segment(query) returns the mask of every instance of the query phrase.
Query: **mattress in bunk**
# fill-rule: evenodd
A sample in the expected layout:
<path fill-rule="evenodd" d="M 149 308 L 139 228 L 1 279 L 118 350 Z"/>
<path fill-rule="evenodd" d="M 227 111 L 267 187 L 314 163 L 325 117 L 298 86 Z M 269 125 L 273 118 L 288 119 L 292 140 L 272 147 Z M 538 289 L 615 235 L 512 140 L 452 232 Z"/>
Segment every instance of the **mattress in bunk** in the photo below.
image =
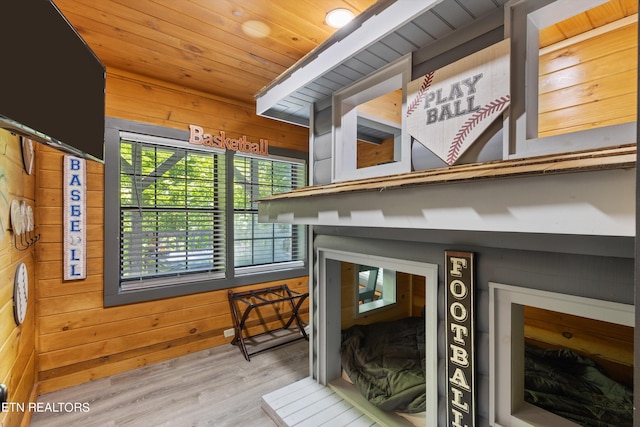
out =
<path fill-rule="evenodd" d="M 573 421 L 580 425 L 590 427 L 629 427 L 633 425 L 633 392 L 630 387 L 609 377 L 606 371 L 589 358 L 569 349 L 543 349 L 527 343 L 525 350 L 525 401 Z"/>
<path fill-rule="evenodd" d="M 384 322 L 367 325 L 355 325 L 342 332 L 341 359 L 343 368 L 352 382 L 369 402 L 383 410 L 409 414 L 417 414 L 426 410 L 425 356 L 425 322 L 423 318 L 407 318 L 396 321 Z"/>

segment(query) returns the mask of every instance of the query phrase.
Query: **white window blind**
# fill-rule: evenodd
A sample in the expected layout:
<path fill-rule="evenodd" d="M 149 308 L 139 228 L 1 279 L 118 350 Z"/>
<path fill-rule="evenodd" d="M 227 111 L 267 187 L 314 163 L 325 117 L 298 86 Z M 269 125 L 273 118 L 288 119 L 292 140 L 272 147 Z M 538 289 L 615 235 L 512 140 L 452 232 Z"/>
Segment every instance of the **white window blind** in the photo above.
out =
<path fill-rule="evenodd" d="M 250 273 L 286 268 L 302 267 L 304 263 L 304 253 L 306 249 L 305 230 L 301 225 L 258 223 L 257 200 L 275 194 L 289 191 L 306 185 L 306 168 L 304 163 L 273 159 L 236 155 L 233 163 L 234 173 L 234 259 L 237 274 Z"/>
<path fill-rule="evenodd" d="M 176 284 L 182 282 L 224 277 L 225 265 L 225 212 L 226 208 L 225 157 L 223 153 L 199 151 L 180 147 L 143 142 L 126 136 L 121 140 L 120 153 L 120 267 L 121 289 L 128 290 Z"/>

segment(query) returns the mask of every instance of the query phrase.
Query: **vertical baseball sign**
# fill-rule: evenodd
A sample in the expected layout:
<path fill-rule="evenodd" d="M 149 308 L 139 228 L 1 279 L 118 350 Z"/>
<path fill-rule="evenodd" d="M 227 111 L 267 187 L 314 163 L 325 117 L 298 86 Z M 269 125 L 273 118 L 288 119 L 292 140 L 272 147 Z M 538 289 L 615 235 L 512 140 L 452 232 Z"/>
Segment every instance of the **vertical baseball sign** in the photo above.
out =
<path fill-rule="evenodd" d="M 86 278 L 86 160 L 65 154 L 64 159 L 63 195 L 64 203 L 64 231 L 63 235 L 64 249 L 64 280 L 74 280 Z"/>
<path fill-rule="evenodd" d="M 465 252 L 445 251 L 446 287 L 446 312 L 447 332 L 446 337 L 447 359 L 446 368 L 447 398 L 447 425 L 451 427 L 475 427 L 475 389 L 474 354 L 474 300 L 473 296 L 474 282 L 473 253 Z"/>

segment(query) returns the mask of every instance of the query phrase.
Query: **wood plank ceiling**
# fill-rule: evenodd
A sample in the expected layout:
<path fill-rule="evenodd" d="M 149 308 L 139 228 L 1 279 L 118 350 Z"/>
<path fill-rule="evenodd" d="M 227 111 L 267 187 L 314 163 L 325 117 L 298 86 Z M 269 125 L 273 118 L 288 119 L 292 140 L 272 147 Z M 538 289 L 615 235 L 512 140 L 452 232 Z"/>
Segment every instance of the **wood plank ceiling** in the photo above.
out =
<path fill-rule="evenodd" d="M 579 14 L 571 18 L 560 22 L 542 30 L 540 36 L 540 44 L 542 48 L 561 41 L 586 32 L 631 15 L 638 13 L 638 0 L 611 0 L 596 7 Z"/>
<path fill-rule="evenodd" d="M 324 22 L 326 11 L 341 7 L 350 9 L 357 15 L 376 2 L 376 0 L 179 0 L 52 0 L 108 69 L 114 68 L 150 77 L 222 97 L 254 104 L 254 95 L 265 86 L 336 31 Z"/>
<path fill-rule="evenodd" d="M 254 95 L 336 31 L 324 22 L 326 12 L 334 8 L 345 7 L 358 14 L 375 4 L 376 0 L 156 0 L 53 0 L 57 6 L 106 66 L 150 77 L 222 97 L 254 104 Z M 595 11 L 578 15 L 569 22 L 560 23 L 543 32 L 541 43 L 546 45 L 595 27 L 616 16 L 637 13 L 637 0 L 612 0 Z M 445 0 L 454 2 L 466 10 L 467 0 Z M 496 7 L 503 2 L 494 0 Z"/>

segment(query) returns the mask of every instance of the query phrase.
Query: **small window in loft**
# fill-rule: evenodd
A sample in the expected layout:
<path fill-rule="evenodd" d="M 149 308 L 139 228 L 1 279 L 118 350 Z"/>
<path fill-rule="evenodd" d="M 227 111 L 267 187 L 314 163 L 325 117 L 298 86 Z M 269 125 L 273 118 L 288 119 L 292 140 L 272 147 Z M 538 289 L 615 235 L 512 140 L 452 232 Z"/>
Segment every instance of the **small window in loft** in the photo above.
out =
<path fill-rule="evenodd" d="M 392 305 L 396 303 L 396 272 L 392 270 L 366 265 L 356 265 L 354 269 L 356 274 L 356 313 L 361 314 Z"/>
<path fill-rule="evenodd" d="M 397 161 L 396 156 L 396 149 L 400 143 L 402 124 L 402 87 L 398 89 L 361 104 L 357 108 L 357 168 L 365 168 L 390 163 Z"/>
<path fill-rule="evenodd" d="M 332 137 L 333 163 L 332 181 L 336 182 L 354 179 L 392 175 L 409 172 L 411 168 L 410 147 L 410 137 L 406 129 L 406 123 L 403 112 L 406 108 L 406 86 L 410 78 L 411 57 L 408 55 L 334 94 L 333 101 L 333 133 Z"/>

